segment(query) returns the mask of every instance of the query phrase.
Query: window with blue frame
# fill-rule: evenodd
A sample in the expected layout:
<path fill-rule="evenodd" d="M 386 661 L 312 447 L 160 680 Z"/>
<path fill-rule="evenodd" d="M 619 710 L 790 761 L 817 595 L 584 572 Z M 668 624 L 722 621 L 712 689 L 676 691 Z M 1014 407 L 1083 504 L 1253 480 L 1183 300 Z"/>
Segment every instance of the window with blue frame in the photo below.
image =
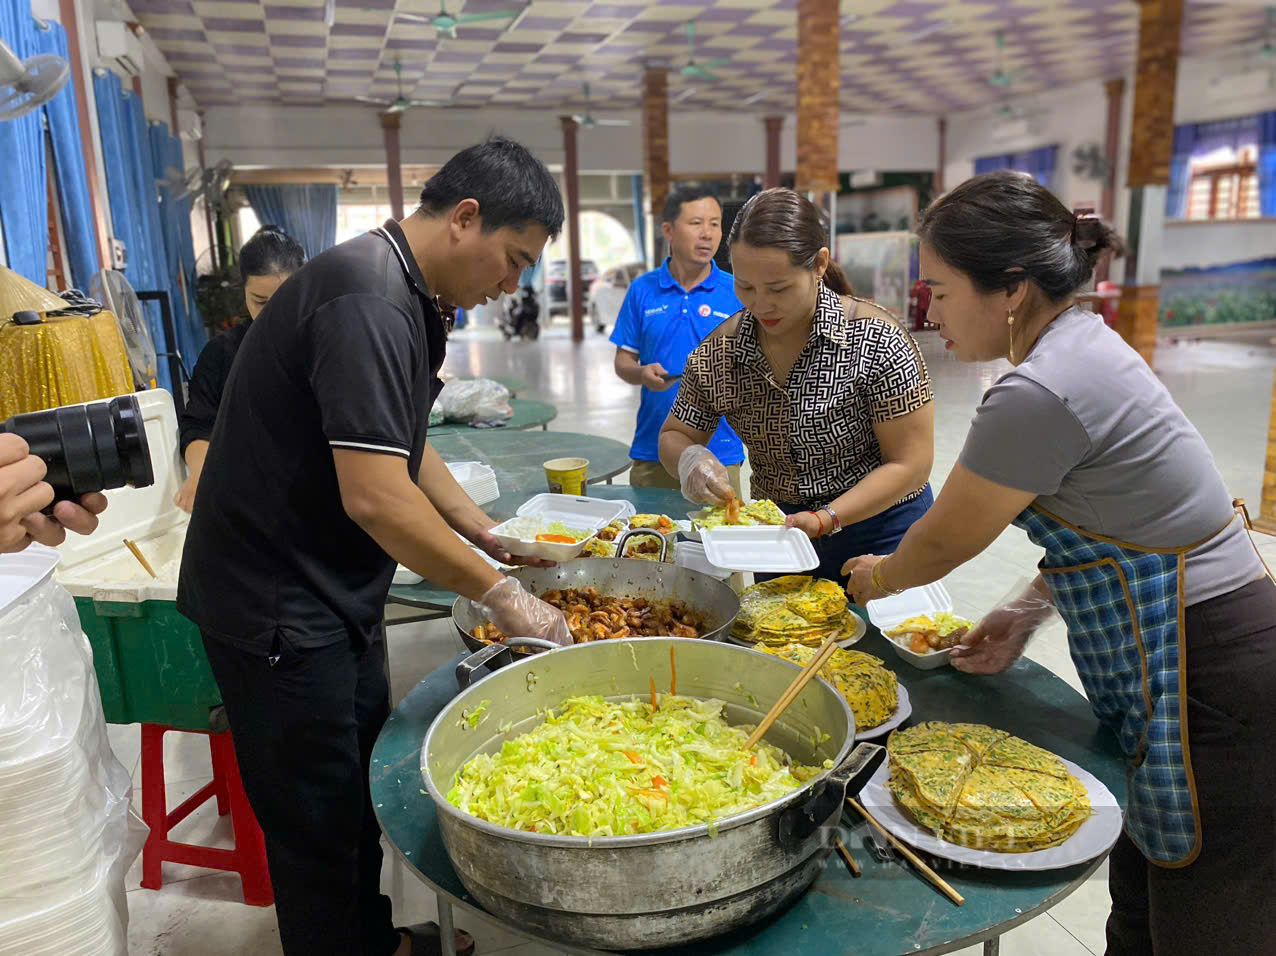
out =
<path fill-rule="evenodd" d="M 1224 220 L 1253 219 L 1276 216 L 1276 112 L 1202 123 L 1176 126 L 1166 211 L 1167 218 L 1194 220 Z"/>

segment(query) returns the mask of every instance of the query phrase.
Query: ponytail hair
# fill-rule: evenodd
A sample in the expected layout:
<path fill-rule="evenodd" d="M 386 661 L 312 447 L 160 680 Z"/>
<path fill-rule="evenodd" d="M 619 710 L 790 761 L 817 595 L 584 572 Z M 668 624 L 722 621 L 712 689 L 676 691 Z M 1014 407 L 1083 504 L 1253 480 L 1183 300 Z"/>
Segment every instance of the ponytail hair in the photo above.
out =
<path fill-rule="evenodd" d="M 813 271 L 821 249 L 828 248 L 829 231 L 820 210 L 809 200 L 792 190 L 784 188 L 772 188 L 753 196 L 738 213 L 733 223 L 728 240 L 729 248 L 739 242 L 757 248 L 772 248 L 784 251 L 794 266 Z M 823 285 L 838 295 L 854 295 L 852 285 L 841 268 L 830 259 L 822 279 Z"/>
<path fill-rule="evenodd" d="M 1123 241 L 1111 227 L 1090 213 L 1075 214 L 1045 187 L 1027 174 L 1002 170 L 970 178 L 934 202 L 921 218 L 917 231 L 921 241 L 928 244 L 944 262 L 968 276 L 980 292 L 991 293 L 1013 288 L 1026 278 L 1031 280 L 1052 303 L 1065 300 L 1089 282 L 1098 263 L 1107 257 L 1119 257 L 1125 253 Z"/>

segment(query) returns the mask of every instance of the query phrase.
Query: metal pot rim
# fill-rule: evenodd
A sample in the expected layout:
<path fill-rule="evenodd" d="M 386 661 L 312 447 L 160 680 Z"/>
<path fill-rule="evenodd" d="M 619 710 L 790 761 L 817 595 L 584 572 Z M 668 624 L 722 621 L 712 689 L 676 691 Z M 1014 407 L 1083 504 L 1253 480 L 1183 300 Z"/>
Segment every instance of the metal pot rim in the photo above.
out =
<path fill-rule="evenodd" d="M 833 759 L 834 766 L 824 770 L 800 787 L 762 806 L 707 824 L 633 835 L 588 837 L 528 832 L 497 825 L 468 813 L 453 805 L 438 788 L 426 764 L 430 741 L 445 714 L 441 710 L 427 730 L 420 752 L 420 772 L 438 813 L 447 815 L 460 823 L 501 839 L 544 847 L 616 849 L 696 840 L 767 818 L 791 805 L 811 799 L 813 789 L 841 767 L 857 743 L 853 731 L 842 743 Z M 609 644 L 666 640 L 689 644 L 730 648 L 730 652 L 750 653 L 793 669 L 795 677 L 801 669 L 797 664 L 759 651 L 722 642 L 706 642 L 700 638 L 626 638 L 605 642 Z M 595 645 L 579 644 L 528 656 L 487 675 L 469 686 L 461 695 L 469 695 L 489 679 L 511 673 L 514 669 L 544 662 L 547 656 L 575 652 Z M 844 697 L 818 675 L 815 680 L 824 684 L 841 704 L 847 714 L 847 727 L 855 728 L 854 715 Z"/>
<path fill-rule="evenodd" d="M 635 572 L 657 568 L 660 574 L 666 573 L 689 579 L 693 583 L 708 582 L 726 587 L 725 583 L 701 572 L 676 565 L 633 558 L 587 558 L 579 557 L 560 565 L 568 565 L 586 561 L 597 568 L 609 563 L 613 570 L 622 570 L 627 566 L 633 566 Z M 472 637 L 467 629 L 461 625 L 458 612 L 462 609 L 474 610 L 476 602 L 463 596 L 459 596 L 453 601 L 450 619 L 458 635 L 463 642 Z M 735 619 L 733 616 L 696 640 L 726 642 Z M 516 577 L 519 570 L 539 570 L 534 568 L 517 568 L 510 575 Z M 515 656 L 515 660 L 528 658 L 536 655 L 520 654 Z"/>

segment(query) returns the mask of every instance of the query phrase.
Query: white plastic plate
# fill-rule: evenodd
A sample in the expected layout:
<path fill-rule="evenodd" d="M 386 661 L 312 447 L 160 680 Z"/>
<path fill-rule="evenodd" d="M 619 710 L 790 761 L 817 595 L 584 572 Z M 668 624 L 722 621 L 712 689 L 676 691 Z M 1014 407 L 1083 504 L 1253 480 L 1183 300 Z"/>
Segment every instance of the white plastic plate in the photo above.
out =
<path fill-rule="evenodd" d="M 1068 840 L 1056 847 L 1023 853 L 1011 853 L 967 848 L 937 838 L 931 831 L 920 828 L 898 804 L 888 788 L 889 762 L 884 762 L 861 792 L 859 800 L 891 834 L 902 842 L 935 856 L 988 869 L 1015 871 L 1042 871 L 1070 867 L 1090 860 L 1105 853 L 1114 845 L 1122 829 L 1123 813 L 1114 796 L 1101 781 L 1075 763 L 1064 759 L 1063 764 L 1087 789 L 1093 814 Z"/>
<path fill-rule="evenodd" d="M 631 502 L 548 493 L 541 493 L 531 498 L 517 509 L 516 514 L 521 517 L 533 515 L 544 519 L 547 523 L 560 522 L 569 527 L 599 530 L 615 519 L 633 516 L 636 512 Z"/>
<path fill-rule="evenodd" d="M 802 573 L 819 567 L 819 560 L 809 537 L 801 529 L 775 526 L 742 526 L 704 530 L 701 535 L 707 559 L 715 566 L 729 570 L 771 573 Z"/>

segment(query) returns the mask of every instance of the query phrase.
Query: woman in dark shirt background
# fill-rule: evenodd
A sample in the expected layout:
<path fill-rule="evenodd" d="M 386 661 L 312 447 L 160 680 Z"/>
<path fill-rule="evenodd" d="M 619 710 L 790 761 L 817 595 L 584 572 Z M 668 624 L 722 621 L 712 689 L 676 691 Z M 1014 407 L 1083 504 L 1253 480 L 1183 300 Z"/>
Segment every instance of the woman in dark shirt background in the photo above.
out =
<path fill-rule="evenodd" d="M 251 324 L 283 282 L 305 263 L 305 252 L 297 241 L 275 226 L 265 224 L 240 249 L 240 268 L 249 318 L 218 335 L 208 343 L 200 355 L 191 378 L 188 401 L 180 422 L 180 445 L 189 475 L 174 498 L 175 504 L 190 514 L 196 491 L 222 395 L 236 354 Z"/>

